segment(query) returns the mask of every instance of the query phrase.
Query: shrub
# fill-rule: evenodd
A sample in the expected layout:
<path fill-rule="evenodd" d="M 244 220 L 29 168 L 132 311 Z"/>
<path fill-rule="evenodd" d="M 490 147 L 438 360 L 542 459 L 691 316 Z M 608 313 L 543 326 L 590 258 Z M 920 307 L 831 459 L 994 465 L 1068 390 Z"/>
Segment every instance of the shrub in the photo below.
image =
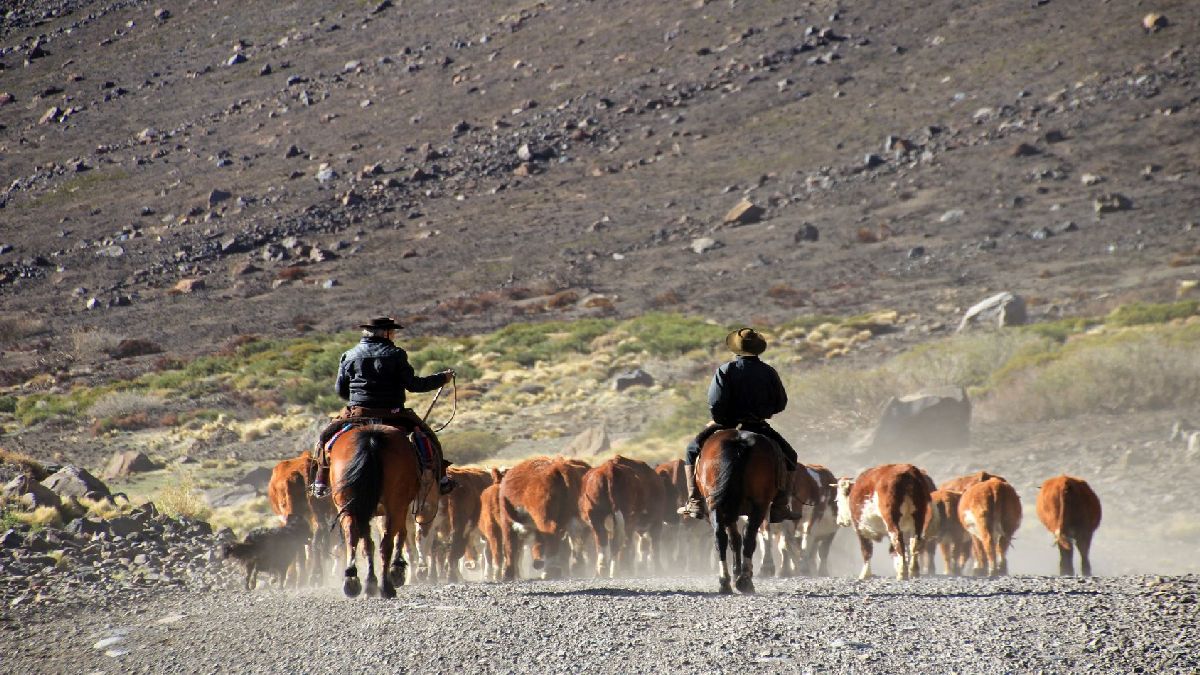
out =
<path fill-rule="evenodd" d="M 22 453 L 8 450 L 4 448 L 0 448 L 0 464 L 4 464 L 16 466 L 24 473 L 39 481 L 43 480 L 49 476 L 49 473 L 40 462 Z"/>
<path fill-rule="evenodd" d="M 90 427 L 90 431 L 93 436 L 100 436 L 112 431 L 135 431 L 154 427 L 158 425 L 157 420 L 152 419 L 144 411 L 115 417 L 107 417 L 94 420 Z"/>
<path fill-rule="evenodd" d="M 0 395 L 0 413 L 13 413 L 16 411 L 17 403 L 16 397 L 8 395 Z"/>
<path fill-rule="evenodd" d="M 461 430 L 463 431 L 448 432 L 439 436 L 442 445 L 445 458 L 457 465 L 474 464 L 480 462 L 493 456 L 507 444 L 507 440 L 496 432 L 481 430 Z"/>
<path fill-rule="evenodd" d="M 615 325 L 610 319 L 584 319 L 570 322 L 559 321 L 539 323 L 514 323 L 482 339 L 478 348 L 484 352 L 499 352 L 503 360 L 512 360 L 523 366 L 529 366 L 540 360 L 548 360 L 566 353 L 588 353 L 593 339 L 607 332 Z"/>
<path fill-rule="evenodd" d="M 38 334 L 45 330 L 45 321 L 38 317 L 22 315 L 2 315 L 0 319 L 0 345 L 7 345 L 14 344 L 21 340 Z"/>
<path fill-rule="evenodd" d="M 1133 303 L 1121 306 L 1112 311 L 1105 320 L 1106 325 L 1121 327 L 1150 324 L 1162 324 L 1177 319 L 1181 319 L 1196 315 L 1200 309 L 1200 301 L 1194 300 L 1186 300 L 1172 303 Z"/>
<path fill-rule="evenodd" d="M 657 356 L 677 356 L 696 349 L 708 350 L 722 342 L 728 332 L 727 327 L 708 323 L 702 319 L 667 313 L 650 313 L 623 323 L 620 327 L 634 339 L 620 345 L 617 349 L 618 354 L 633 353 L 644 351 Z"/>
<path fill-rule="evenodd" d="M 157 491 L 152 500 L 160 512 L 175 518 L 185 518 L 201 520 L 206 520 L 211 513 L 211 509 L 201 494 L 196 488 L 194 478 L 189 474 L 182 474 Z"/>
<path fill-rule="evenodd" d="M 82 360 L 94 360 L 108 357 L 118 346 L 123 341 L 121 337 L 109 331 L 101 329 L 88 329 L 78 328 L 72 334 L 73 352 L 76 357 Z"/>
<path fill-rule="evenodd" d="M 153 415 L 160 413 L 165 407 L 166 403 L 164 398 L 158 395 L 139 391 L 125 390 L 109 392 L 99 397 L 88 409 L 88 414 L 97 419 L 131 416 L 136 414 Z"/>

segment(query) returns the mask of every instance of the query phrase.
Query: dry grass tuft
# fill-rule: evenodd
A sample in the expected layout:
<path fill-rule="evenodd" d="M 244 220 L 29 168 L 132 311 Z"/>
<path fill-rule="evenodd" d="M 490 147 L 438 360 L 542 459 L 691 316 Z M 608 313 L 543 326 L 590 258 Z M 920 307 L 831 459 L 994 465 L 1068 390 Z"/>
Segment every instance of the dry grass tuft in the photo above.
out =
<path fill-rule="evenodd" d="M 0 464 L 5 464 L 17 466 L 26 474 L 39 481 L 43 480 L 49 476 L 49 472 L 45 469 L 41 463 L 31 457 L 15 451 L 11 451 L 4 448 L 0 448 Z"/>
<path fill-rule="evenodd" d="M 85 329 L 79 328 L 71 334 L 74 355 L 81 360 L 92 360 L 104 358 L 117 349 L 123 338 L 115 333 L 101 329 Z"/>
<path fill-rule="evenodd" d="M 178 479 L 163 487 L 155 494 L 152 500 L 160 512 L 175 518 L 185 517 L 190 519 L 207 520 L 213 511 L 196 487 L 193 477 L 189 474 L 183 474 Z"/>
<path fill-rule="evenodd" d="M 17 343 L 21 340 L 38 334 L 46 330 L 46 321 L 38 317 L 25 315 L 5 315 L 0 316 L 0 344 L 5 346 Z"/>
<path fill-rule="evenodd" d="M 155 394 L 130 391 L 115 391 L 104 395 L 89 407 L 88 414 L 98 420 L 109 418 L 125 417 L 140 414 L 147 416 L 152 416 L 161 413 L 166 408 L 166 402 L 164 398 Z"/>

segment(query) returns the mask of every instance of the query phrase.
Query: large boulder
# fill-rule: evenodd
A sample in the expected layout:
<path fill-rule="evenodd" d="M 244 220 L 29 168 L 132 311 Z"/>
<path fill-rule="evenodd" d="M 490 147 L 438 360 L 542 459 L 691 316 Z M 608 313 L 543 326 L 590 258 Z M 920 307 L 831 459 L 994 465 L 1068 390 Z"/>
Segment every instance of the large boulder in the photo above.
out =
<path fill-rule="evenodd" d="M 564 455 L 568 457 L 582 457 L 599 455 L 609 450 L 611 445 L 606 429 L 602 424 L 589 428 L 570 441 L 563 451 Z"/>
<path fill-rule="evenodd" d="M 68 465 L 63 467 L 41 483 L 62 498 L 75 497 L 103 498 L 111 495 L 108 487 L 101 481 L 84 469 L 73 465 Z"/>
<path fill-rule="evenodd" d="M 648 387 L 655 385 L 655 379 L 651 374 L 640 368 L 618 374 L 614 379 L 612 383 L 613 390 L 620 392 L 635 386 Z"/>
<path fill-rule="evenodd" d="M 117 451 L 110 459 L 102 474 L 107 479 L 125 477 L 137 473 L 152 471 L 163 467 L 152 461 L 145 453 L 135 450 Z"/>
<path fill-rule="evenodd" d="M 1003 327 L 1021 325 L 1027 321 L 1026 305 L 1024 299 L 1010 292 L 1002 292 L 986 299 L 969 308 L 959 324 L 958 331 L 962 331 L 972 326 L 984 326 Z"/>
<path fill-rule="evenodd" d="M 62 505 L 62 499 L 55 492 L 26 475 L 20 475 L 4 485 L 0 493 L 5 497 L 17 499 L 26 498 L 34 508 L 43 506 L 58 507 Z"/>
<path fill-rule="evenodd" d="M 204 491 L 204 498 L 212 508 L 237 507 L 252 501 L 258 498 L 258 492 L 251 486 L 245 484 L 214 488 Z"/>
<path fill-rule="evenodd" d="M 251 487 L 261 493 L 265 493 L 272 475 L 272 467 L 258 467 L 250 471 L 237 481 L 236 485 L 246 485 Z"/>
<path fill-rule="evenodd" d="M 961 448 L 969 443 L 970 434 L 971 404 L 965 389 L 958 387 L 946 387 L 921 392 L 917 394 L 891 399 L 884 408 L 879 421 L 867 441 L 868 449 L 878 451 L 901 451 L 906 452 Z"/>

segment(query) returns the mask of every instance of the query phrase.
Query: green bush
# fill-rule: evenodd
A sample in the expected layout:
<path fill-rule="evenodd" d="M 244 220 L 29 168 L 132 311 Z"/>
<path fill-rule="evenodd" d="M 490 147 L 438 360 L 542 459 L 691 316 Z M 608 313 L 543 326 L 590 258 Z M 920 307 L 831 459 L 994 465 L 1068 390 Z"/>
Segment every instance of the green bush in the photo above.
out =
<path fill-rule="evenodd" d="M 1194 300 L 1189 300 L 1171 303 L 1133 303 L 1119 307 L 1112 311 L 1104 321 L 1110 326 L 1123 327 L 1151 324 L 1162 324 L 1177 319 L 1181 319 L 1196 315 L 1200 309 L 1200 301 Z"/>
<path fill-rule="evenodd" d="M 504 360 L 510 360 L 524 366 L 529 366 L 539 361 L 548 361 L 565 354 L 574 353 L 587 353 L 593 340 L 611 330 L 615 322 L 603 319 L 583 319 L 569 322 L 564 321 L 512 324 L 484 338 L 478 347 L 482 352 L 498 352 Z"/>
<path fill-rule="evenodd" d="M 710 421 L 710 413 L 707 401 L 707 381 L 690 384 L 682 384 L 672 389 L 671 409 L 658 416 L 646 427 L 636 441 L 646 441 L 658 439 L 672 441 L 694 436 Z"/>
<path fill-rule="evenodd" d="M 727 327 L 708 323 L 702 319 L 667 313 L 650 313 L 623 323 L 620 327 L 628 333 L 634 340 L 622 343 L 617 350 L 619 354 L 629 353 L 646 352 L 656 356 L 677 356 L 697 349 L 709 350 L 722 343 L 729 331 Z"/>
<path fill-rule="evenodd" d="M 495 432 L 482 430 L 463 430 L 443 433 L 439 437 L 442 445 L 445 458 L 457 465 L 462 465 L 478 463 L 493 456 L 507 444 L 507 440 Z"/>
<path fill-rule="evenodd" d="M 17 398 L 9 395 L 0 395 L 0 413 L 12 413 L 16 412 L 17 406 Z"/>

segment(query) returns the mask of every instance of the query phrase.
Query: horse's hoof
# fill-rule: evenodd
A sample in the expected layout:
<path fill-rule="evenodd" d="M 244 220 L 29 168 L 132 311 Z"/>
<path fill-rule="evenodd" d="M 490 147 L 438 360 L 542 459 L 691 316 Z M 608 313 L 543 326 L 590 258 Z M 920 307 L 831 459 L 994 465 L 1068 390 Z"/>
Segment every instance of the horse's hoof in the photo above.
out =
<path fill-rule="evenodd" d="M 719 589 L 719 593 L 722 595 L 732 595 L 733 591 L 732 586 L 727 582 L 722 582 Z"/>
<path fill-rule="evenodd" d="M 395 586 L 400 587 L 405 586 L 407 579 L 407 565 L 393 565 L 389 573 L 389 577 L 391 581 Z"/>
<path fill-rule="evenodd" d="M 534 559 L 531 563 L 533 570 L 541 570 L 544 566 L 544 560 L 540 559 Z"/>
<path fill-rule="evenodd" d="M 350 598 L 357 597 L 362 591 L 362 586 L 360 581 L 355 577 L 349 577 L 344 580 L 343 590 L 345 595 Z"/>
<path fill-rule="evenodd" d="M 365 592 L 368 597 L 377 597 L 379 593 L 379 588 L 377 580 L 373 577 L 369 577 L 366 583 Z"/>
<path fill-rule="evenodd" d="M 382 587 L 381 593 L 381 597 L 388 599 L 394 599 L 397 594 L 396 589 L 391 582 L 385 581 Z"/>
<path fill-rule="evenodd" d="M 737 580 L 736 587 L 739 592 L 745 594 L 755 594 L 755 588 L 752 579 L 747 577 L 742 577 Z"/>

